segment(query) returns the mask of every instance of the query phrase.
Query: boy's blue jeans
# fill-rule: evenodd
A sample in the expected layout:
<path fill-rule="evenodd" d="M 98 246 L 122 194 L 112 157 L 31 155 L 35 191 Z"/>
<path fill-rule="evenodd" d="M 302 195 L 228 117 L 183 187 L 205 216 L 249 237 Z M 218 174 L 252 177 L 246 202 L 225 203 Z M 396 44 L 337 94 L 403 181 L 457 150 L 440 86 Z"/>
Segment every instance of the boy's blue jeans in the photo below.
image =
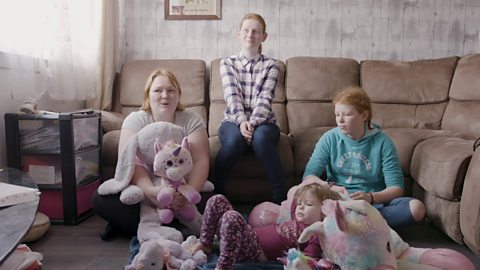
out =
<path fill-rule="evenodd" d="M 286 196 L 285 181 L 285 177 L 282 165 L 278 154 L 277 147 L 280 136 L 280 131 L 277 125 L 269 123 L 262 124 L 256 127 L 254 131 L 252 140 L 250 146 L 246 141 L 240 131 L 239 125 L 229 122 L 223 122 L 219 129 L 219 138 L 221 146 L 214 163 L 213 177 L 216 193 L 225 194 L 224 185 L 232 169 L 244 153 L 251 149 L 260 163 L 264 171 L 272 189 L 273 201 L 279 203 L 284 200 Z"/>

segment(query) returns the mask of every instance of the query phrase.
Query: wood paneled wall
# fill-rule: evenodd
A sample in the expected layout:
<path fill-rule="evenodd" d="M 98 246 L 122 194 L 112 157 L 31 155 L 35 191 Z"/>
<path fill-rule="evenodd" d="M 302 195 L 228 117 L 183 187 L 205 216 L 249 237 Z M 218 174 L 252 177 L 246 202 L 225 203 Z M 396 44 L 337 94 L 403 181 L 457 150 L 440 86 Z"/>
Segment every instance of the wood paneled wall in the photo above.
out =
<path fill-rule="evenodd" d="M 480 52 L 480 0 L 222 0 L 222 20 L 186 21 L 173 21 L 164 19 L 164 0 L 120 0 L 120 27 L 119 32 L 120 64 L 128 60 L 139 59 L 191 58 L 202 59 L 209 63 L 213 59 L 234 54 L 241 50 L 236 36 L 241 18 L 248 12 L 257 12 L 266 18 L 268 38 L 264 45 L 264 53 L 281 61 L 293 56 L 313 56 L 348 57 L 360 60 L 368 59 L 391 60 L 410 60 L 441 57 Z"/>

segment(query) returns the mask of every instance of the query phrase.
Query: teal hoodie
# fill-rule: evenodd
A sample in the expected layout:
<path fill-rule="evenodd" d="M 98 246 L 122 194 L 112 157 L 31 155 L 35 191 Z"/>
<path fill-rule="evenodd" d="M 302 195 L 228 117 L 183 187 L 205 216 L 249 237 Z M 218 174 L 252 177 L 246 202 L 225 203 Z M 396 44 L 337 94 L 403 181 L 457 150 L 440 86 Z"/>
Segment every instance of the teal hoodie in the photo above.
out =
<path fill-rule="evenodd" d="M 310 159 L 305 169 L 304 176 L 313 175 L 320 177 L 326 171 L 327 179 L 345 187 L 350 193 L 356 191 L 373 192 L 380 191 L 386 188 L 395 186 L 404 189 L 403 177 L 397 152 L 395 147 L 389 136 L 382 132 L 378 125 L 372 124 L 374 129 L 367 129 L 366 133 L 360 140 L 356 141 L 345 135 L 341 131 L 338 127 L 328 131 L 323 135 L 317 143 Z"/>

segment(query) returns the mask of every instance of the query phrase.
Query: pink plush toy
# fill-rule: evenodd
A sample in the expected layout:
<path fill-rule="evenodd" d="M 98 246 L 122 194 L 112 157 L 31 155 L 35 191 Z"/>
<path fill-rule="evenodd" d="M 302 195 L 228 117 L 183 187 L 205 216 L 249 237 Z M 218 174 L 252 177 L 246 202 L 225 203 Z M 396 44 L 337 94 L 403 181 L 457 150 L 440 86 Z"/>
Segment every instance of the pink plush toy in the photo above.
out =
<path fill-rule="evenodd" d="M 410 247 L 407 243 L 402 240 L 395 231 L 390 229 L 391 237 L 391 246 L 399 265 L 399 269 L 435 269 L 446 270 L 457 269 L 474 270 L 475 268 L 471 261 L 462 254 L 454 250 L 448 249 L 430 249 Z M 282 202 L 281 206 L 267 202 L 262 203 L 256 206 L 252 211 L 249 217 L 249 223 L 253 226 L 261 226 L 275 223 L 280 223 L 291 219 L 291 211 L 293 204 L 293 198 L 296 191 L 299 187 L 315 181 L 306 181 L 298 185 L 291 188 L 288 193 L 286 201 Z"/>
<path fill-rule="evenodd" d="M 171 207 L 174 193 L 178 191 L 192 204 L 197 204 L 201 199 L 201 194 L 191 186 L 187 185 L 184 178 L 191 170 L 193 166 L 192 158 L 189 149 L 188 139 L 185 137 L 180 145 L 170 141 L 162 145 L 161 143 L 155 141 L 155 156 L 153 166 L 154 174 L 160 178 L 160 186 L 163 187 L 157 196 L 160 208 L 157 209 L 160 219 L 161 224 L 167 224 L 171 222 L 175 215 L 180 219 L 188 221 L 194 219 L 197 211 L 195 206 L 189 204 L 183 208 L 175 211 Z"/>
<path fill-rule="evenodd" d="M 136 185 L 130 183 L 135 171 L 136 166 L 143 166 L 151 174 L 150 176 L 154 185 L 159 186 L 164 182 L 162 177 L 156 177 L 153 172 L 155 158 L 157 155 L 157 170 L 160 173 L 162 158 L 166 161 L 164 165 L 177 168 L 171 170 L 165 169 L 161 174 L 164 175 L 171 175 L 173 179 L 183 179 L 183 176 L 191 170 L 192 166 L 192 161 L 188 149 L 180 147 L 180 151 L 172 156 L 169 155 L 180 145 L 170 142 L 181 142 L 185 135 L 182 128 L 174 124 L 166 122 L 154 122 L 144 127 L 129 139 L 123 151 L 119 157 L 115 173 L 115 177 L 104 182 L 99 186 L 98 191 L 99 195 L 104 195 L 120 193 L 120 201 L 126 205 L 136 204 L 141 202 L 140 213 L 140 221 L 137 236 L 141 243 L 148 240 L 159 237 L 179 242 L 183 239 L 181 233 L 175 230 L 171 230 L 167 227 L 163 226 L 159 216 L 158 209 L 145 199 L 145 195 L 141 189 Z M 199 233 L 201 225 L 201 214 L 195 210 L 195 217 L 191 220 L 182 219 L 178 220 L 196 234 Z M 203 190 L 213 189 L 213 185 L 207 181 L 210 185 L 205 185 Z M 191 205 L 191 208 L 195 209 L 195 205 Z M 169 221 L 165 217 L 164 222 Z M 187 140 L 184 145 L 188 145 Z"/>
<path fill-rule="evenodd" d="M 155 270 L 164 269 L 167 251 L 168 253 L 168 263 L 172 268 L 180 270 L 193 270 L 197 269 L 197 265 L 203 264 L 207 262 L 207 255 L 201 251 L 197 251 L 194 255 L 189 252 L 191 247 L 199 241 L 195 236 L 190 236 L 181 244 L 174 241 L 159 238 L 148 240 L 141 245 L 138 254 L 135 256 L 130 265 L 126 266 L 124 270 Z"/>

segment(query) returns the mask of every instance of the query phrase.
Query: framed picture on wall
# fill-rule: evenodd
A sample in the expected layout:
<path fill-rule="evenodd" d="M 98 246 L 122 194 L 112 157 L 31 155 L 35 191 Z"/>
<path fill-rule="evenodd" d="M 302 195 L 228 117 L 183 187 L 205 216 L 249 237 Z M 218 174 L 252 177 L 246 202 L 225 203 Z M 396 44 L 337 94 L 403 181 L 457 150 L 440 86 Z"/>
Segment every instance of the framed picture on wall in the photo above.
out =
<path fill-rule="evenodd" d="M 165 0 L 165 19 L 168 20 L 221 20 L 221 0 Z"/>

